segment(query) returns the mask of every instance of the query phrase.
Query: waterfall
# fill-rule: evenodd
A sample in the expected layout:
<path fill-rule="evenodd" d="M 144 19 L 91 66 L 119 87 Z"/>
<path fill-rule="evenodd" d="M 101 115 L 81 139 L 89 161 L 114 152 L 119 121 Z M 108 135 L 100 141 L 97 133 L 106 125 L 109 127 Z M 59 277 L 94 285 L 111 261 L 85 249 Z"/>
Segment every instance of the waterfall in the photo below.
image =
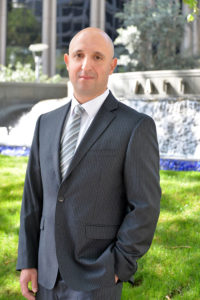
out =
<path fill-rule="evenodd" d="M 30 111 L 23 114 L 15 124 L 14 126 L 9 126 L 8 128 L 4 127 L 0 127 L 0 145 L 2 145 L 30 147 L 32 141 L 35 125 L 37 120 L 40 115 L 50 111 L 59 107 L 67 103 L 70 100 L 67 98 L 63 98 L 61 99 L 55 99 L 45 100 L 41 101 L 34 105 Z"/>
<path fill-rule="evenodd" d="M 157 130 L 160 153 L 162 158 L 175 158 L 189 160 L 200 160 L 200 98 L 193 96 L 189 98 L 185 96 L 183 97 L 159 98 L 143 97 L 136 96 L 130 99 L 120 99 L 120 101 L 133 108 L 139 111 L 149 115 L 155 120 Z M 41 101 L 35 105 L 33 107 L 29 112 L 24 114 L 15 125 L 13 128 L 0 128 L 0 145 L 26 146 L 30 147 L 36 121 L 39 115 L 46 112 L 61 106 L 68 102 L 68 98 Z"/>
<path fill-rule="evenodd" d="M 145 98 L 141 99 L 135 98 L 127 100 L 120 100 L 124 103 L 139 111 L 149 115 L 153 118 L 156 124 L 157 130 L 160 153 L 161 157 L 166 157 L 188 159 L 193 159 L 200 160 L 200 99 L 194 97 L 190 98 L 185 97 L 177 98 L 169 98 L 149 99 Z"/>

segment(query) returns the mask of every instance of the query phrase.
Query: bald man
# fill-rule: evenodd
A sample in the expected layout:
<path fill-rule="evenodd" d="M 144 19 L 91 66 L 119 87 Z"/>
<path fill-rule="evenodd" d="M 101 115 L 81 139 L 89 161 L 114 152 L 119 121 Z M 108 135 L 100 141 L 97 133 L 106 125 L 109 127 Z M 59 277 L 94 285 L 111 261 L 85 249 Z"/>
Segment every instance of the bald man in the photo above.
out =
<path fill-rule="evenodd" d="M 117 101 L 107 87 L 109 75 L 113 73 L 117 63 L 114 53 L 113 43 L 106 33 L 96 28 L 87 28 L 77 33 L 70 43 L 69 52 L 64 58 L 74 91 L 70 103 L 56 110 L 40 116 L 37 122 L 29 158 L 24 189 L 21 212 L 17 270 L 21 270 L 20 283 L 23 296 L 30 300 L 36 299 L 43 300 L 117 300 L 121 299 L 123 281 L 130 281 L 137 268 L 137 260 L 150 248 L 159 214 L 160 193 L 159 176 L 159 157 L 156 131 L 154 121 L 146 115 L 140 113 Z M 28 289 L 28 282 L 32 282 L 32 287 Z"/>

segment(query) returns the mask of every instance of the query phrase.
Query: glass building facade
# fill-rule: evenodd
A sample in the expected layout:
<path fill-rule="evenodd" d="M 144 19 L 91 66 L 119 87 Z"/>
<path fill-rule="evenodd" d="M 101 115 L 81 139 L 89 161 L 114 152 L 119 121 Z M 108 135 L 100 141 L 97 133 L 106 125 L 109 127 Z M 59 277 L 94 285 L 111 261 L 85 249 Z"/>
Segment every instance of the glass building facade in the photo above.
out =
<path fill-rule="evenodd" d="M 31 54 L 28 50 L 29 44 L 39 43 L 41 42 L 42 28 L 43 0 L 8 0 L 7 3 L 8 8 L 7 43 L 6 63 L 16 64 L 17 59 L 23 63 L 27 63 L 28 62 L 33 64 L 33 60 Z M 56 26 L 57 30 L 56 37 L 57 38 L 56 45 L 56 73 L 60 73 L 61 75 L 66 76 L 66 72 L 65 65 L 63 61 L 63 55 L 67 50 L 71 39 L 77 32 L 86 27 L 90 26 L 90 9 L 91 5 L 90 0 L 57 0 L 57 13 Z M 113 40 L 116 38 L 116 30 L 120 25 L 119 21 L 115 16 L 117 12 L 123 9 L 123 3 L 127 0 L 107 0 L 105 3 L 105 30 Z"/>

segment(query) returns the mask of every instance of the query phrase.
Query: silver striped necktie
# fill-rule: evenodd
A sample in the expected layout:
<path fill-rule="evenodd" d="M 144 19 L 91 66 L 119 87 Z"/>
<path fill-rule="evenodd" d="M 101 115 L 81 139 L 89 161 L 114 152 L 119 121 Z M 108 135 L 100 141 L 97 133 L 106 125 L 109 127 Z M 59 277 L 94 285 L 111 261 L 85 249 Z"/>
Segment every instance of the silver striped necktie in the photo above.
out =
<path fill-rule="evenodd" d="M 75 152 L 77 141 L 79 133 L 81 120 L 81 116 L 84 111 L 84 109 L 81 105 L 77 104 L 74 108 L 73 114 L 71 115 L 68 123 L 65 129 L 65 131 L 62 137 L 61 142 L 60 163 L 60 167 L 62 179 L 63 179 L 66 172 Z"/>

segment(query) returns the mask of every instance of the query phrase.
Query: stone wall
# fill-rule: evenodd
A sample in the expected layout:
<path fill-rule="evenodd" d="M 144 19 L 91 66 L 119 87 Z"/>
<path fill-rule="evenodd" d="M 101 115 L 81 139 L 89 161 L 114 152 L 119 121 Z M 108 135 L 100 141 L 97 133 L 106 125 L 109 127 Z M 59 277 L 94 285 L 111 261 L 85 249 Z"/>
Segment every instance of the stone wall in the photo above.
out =
<path fill-rule="evenodd" d="M 54 99 L 63 98 L 67 96 L 67 83 L 48 84 L 46 83 L 27 83 L 5 82 L 0 82 L 0 126 L 6 126 L 11 123 L 15 121 L 23 112 L 30 110 L 32 106 L 41 100 L 50 99 Z"/>
<path fill-rule="evenodd" d="M 111 90 L 112 90 L 116 97 L 122 98 L 126 97 L 131 98 L 136 95 L 148 95 L 163 97 L 168 96 L 195 95 L 200 95 L 200 69 L 194 69 L 192 70 L 172 70 L 154 71 L 138 72 L 116 73 L 110 76 L 109 82 L 109 86 Z"/>

